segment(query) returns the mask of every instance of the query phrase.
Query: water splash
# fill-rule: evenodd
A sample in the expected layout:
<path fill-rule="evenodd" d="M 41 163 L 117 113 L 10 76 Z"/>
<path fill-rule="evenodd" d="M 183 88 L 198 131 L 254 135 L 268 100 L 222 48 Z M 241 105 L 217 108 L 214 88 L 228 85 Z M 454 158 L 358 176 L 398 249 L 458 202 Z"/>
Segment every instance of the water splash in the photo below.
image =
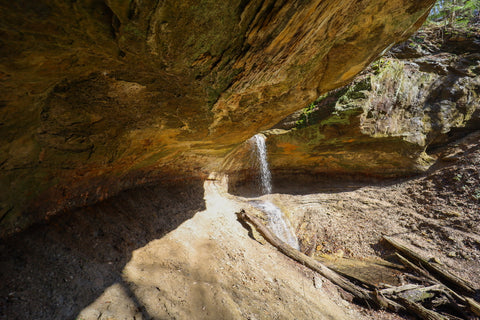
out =
<path fill-rule="evenodd" d="M 250 201 L 251 204 L 261 210 L 267 214 L 268 222 L 267 226 L 278 238 L 290 246 L 295 249 L 300 250 L 300 248 L 297 237 L 292 230 L 292 228 L 285 217 L 283 213 L 279 208 L 269 201 Z"/>
<path fill-rule="evenodd" d="M 255 148 L 255 152 L 257 156 L 259 162 L 260 172 L 260 176 L 262 192 L 264 194 L 269 194 L 272 192 L 271 173 L 269 169 L 267 154 L 266 141 L 266 137 L 262 134 L 256 134 L 249 140 L 254 144 Z"/>
<path fill-rule="evenodd" d="M 268 228 L 281 240 L 293 248 L 298 250 L 300 249 L 298 240 L 289 223 L 285 218 L 284 213 L 279 208 L 269 201 L 254 200 L 249 202 L 254 206 L 266 213 L 268 220 Z M 254 145 L 256 157 L 259 164 L 262 193 L 265 194 L 270 194 L 272 191 L 272 178 L 268 163 L 266 143 L 266 137 L 262 134 L 257 134 L 250 139 L 251 143 Z"/>

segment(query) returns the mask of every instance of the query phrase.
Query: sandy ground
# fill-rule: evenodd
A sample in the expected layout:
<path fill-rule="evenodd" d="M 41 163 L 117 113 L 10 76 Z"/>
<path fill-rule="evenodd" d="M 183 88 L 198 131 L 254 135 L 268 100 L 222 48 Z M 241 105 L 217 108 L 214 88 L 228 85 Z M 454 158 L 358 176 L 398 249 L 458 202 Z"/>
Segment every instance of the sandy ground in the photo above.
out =
<path fill-rule="evenodd" d="M 43 224 L 0 242 L 0 319 L 305 319 L 402 319 L 399 315 L 367 309 L 347 302 L 348 297 L 329 282 L 284 256 L 271 246 L 257 242 L 236 219 L 235 212 L 247 206 L 244 198 L 227 195 L 222 181 L 214 179 L 167 187 L 156 186 L 131 190 L 97 205 L 61 215 Z M 428 174 L 407 180 L 378 184 L 340 184 L 295 186 L 290 184 L 278 187 L 284 192 L 265 196 L 285 211 L 301 240 L 303 251 L 313 245 L 317 254 L 327 253 L 360 258 L 387 255 L 392 251 L 379 240 L 383 234 L 394 236 L 428 257 L 436 257 L 454 271 L 479 287 L 480 255 L 480 150 L 478 133 L 453 147 L 438 151 L 444 161 Z"/>
<path fill-rule="evenodd" d="M 247 231 L 238 222 L 234 213 L 240 209 L 239 205 L 223 196 L 215 182 L 208 180 L 205 184 L 206 210 L 198 213 L 161 239 L 152 241 L 145 246 L 133 252 L 132 257 L 123 270 L 123 279 L 150 317 L 157 319 L 305 319 L 309 318 L 324 319 L 350 319 L 355 312 L 344 305 L 333 303 L 324 290 L 315 288 L 312 273 L 298 266 L 269 246 L 263 246 L 249 237 Z M 134 305 L 121 295 L 102 296 L 89 306 L 80 312 L 78 319 L 94 319 L 105 317 L 106 313 L 119 316 L 104 306 L 109 303 L 113 305 Z M 127 317 L 128 319 L 135 315 L 132 311 Z M 115 287 L 106 290 L 119 291 Z"/>
<path fill-rule="evenodd" d="M 457 274 L 467 279 L 480 288 L 480 212 L 480 148 L 478 143 L 480 134 L 475 133 L 451 147 L 438 151 L 438 156 L 445 160 L 423 176 L 406 180 L 374 185 L 351 185 L 347 190 L 330 189 L 320 186 L 315 191 L 315 186 L 311 185 L 297 194 L 292 189 L 292 194 L 285 193 L 271 195 L 272 200 L 287 213 L 295 227 L 297 235 L 303 240 L 303 249 L 314 246 L 319 254 L 336 254 L 348 257 L 363 258 L 370 256 L 388 256 L 391 252 L 388 246 L 380 242 L 382 235 L 392 236 L 400 240 L 426 257 L 437 258 Z"/>
<path fill-rule="evenodd" d="M 129 192 L 96 206 L 71 213 L 2 242 L 0 319 L 247 319 L 345 319 L 362 318 L 361 312 L 341 298 L 335 287 L 317 277 L 315 282 L 313 273 L 282 255 L 269 245 L 263 245 L 251 238 L 246 230 L 236 219 L 235 212 L 239 210 L 241 203 L 224 194 L 217 181 L 209 180 L 201 188 L 196 184 L 174 188 L 153 187 Z M 203 197 L 198 196 L 202 189 Z"/>

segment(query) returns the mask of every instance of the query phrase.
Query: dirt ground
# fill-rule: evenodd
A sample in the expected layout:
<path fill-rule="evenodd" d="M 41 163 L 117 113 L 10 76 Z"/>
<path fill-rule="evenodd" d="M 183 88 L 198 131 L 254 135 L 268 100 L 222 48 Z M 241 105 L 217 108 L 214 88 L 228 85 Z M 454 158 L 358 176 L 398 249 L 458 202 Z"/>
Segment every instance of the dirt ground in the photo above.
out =
<path fill-rule="evenodd" d="M 241 209 L 241 203 L 225 194 L 214 179 L 204 182 L 194 181 L 189 185 L 143 188 L 130 191 L 97 205 L 61 215 L 50 221 L 1 242 L 0 272 L 0 319 L 240 319 L 355 319 L 361 313 L 342 299 L 335 287 L 319 278 L 314 282 L 314 274 L 284 256 L 268 245 L 263 245 L 248 236 L 248 232 L 236 219 L 235 212 Z"/>
<path fill-rule="evenodd" d="M 303 251 L 314 245 L 318 254 L 335 254 L 347 257 L 363 258 L 371 256 L 387 256 L 391 252 L 386 244 L 379 242 L 383 234 L 397 238 L 426 257 L 436 257 L 457 274 L 472 282 L 478 289 L 480 285 L 480 211 L 480 133 L 474 133 L 449 147 L 435 151 L 441 161 L 425 175 L 401 181 L 394 181 L 372 185 L 351 183 L 342 190 L 326 187 L 325 184 L 303 186 L 289 195 L 283 187 L 283 192 L 271 196 L 274 202 L 286 212 L 295 226 L 297 235 L 302 239 Z M 335 181 L 330 184 L 335 188 Z"/>
<path fill-rule="evenodd" d="M 47 222 L 0 242 L 0 319 L 280 319 L 411 319 L 383 311 L 374 311 L 348 302 L 347 296 L 330 283 L 282 255 L 270 245 L 258 243 L 236 219 L 235 212 L 245 207 L 244 198 L 226 194 L 223 182 L 214 179 L 173 186 L 156 186 L 131 190 L 97 205 L 60 215 Z M 436 257 L 456 273 L 480 288 L 480 172 L 480 134 L 476 133 L 454 146 L 437 151 L 442 160 L 439 165 L 423 176 L 409 179 L 371 184 L 329 181 L 325 183 L 296 185 L 291 183 L 278 184 L 272 195 L 266 196 L 287 214 L 301 240 L 303 251 L 313 245 L 317 253 L 329 253 L 347 257 L 363 258 L 389 255 L 390 249 L 380 241 L 382 235 L 392 235 L 428 257 Z"/>

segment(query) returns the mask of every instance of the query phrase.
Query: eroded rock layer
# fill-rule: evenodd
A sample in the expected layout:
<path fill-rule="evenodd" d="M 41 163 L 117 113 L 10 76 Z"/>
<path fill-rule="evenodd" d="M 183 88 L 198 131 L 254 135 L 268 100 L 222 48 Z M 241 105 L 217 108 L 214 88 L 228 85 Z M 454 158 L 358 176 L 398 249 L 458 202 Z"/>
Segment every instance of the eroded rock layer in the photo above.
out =
<path fill-rule="evenodd" d="M 436 149 L 464 136 L 469 133 L 480 129 L 480 45 L 479 28 L 469 31 L 451 30 L 442 37 L 442 28 L 425 28 L 407 41 L 393 48 L 388 55 L 378 60 L 349 85 L 322 96 L 308 107 L 286 118 L 271 130 L 266 131 L 269 163 L 276 176 L 294 176 L 300 173 L 326 175 L 389 177 L 407 176 L 423 172 L 431 167 L 443 154 L 434 154 Z M 232 187 L 244 180 L 251 179 L 248 175 L 255 165 L 249 159 L 252 148 L 246 143 L 226 159 L 225 170 L 238 172 L 232 179 Z"/>
<path fill-rule="evenodd" d="M 328 90 L 344 85 L 390 45 L 405 38 L 420 26 L 434 0 L 394 0 L 354 1 L 313 0 L 307 1 L 242 0 L 219 1 L 197 0 L 128 1 L 124 0 L 45 1 L 2 1 L 0 28 L 0 205 L 1 235 L 65 208 L 88 204 L 132 186 L 152 180 L 200 176 L 217 165 L 219 159 L 236 145 L 260 130 L 266 129 Z"/>

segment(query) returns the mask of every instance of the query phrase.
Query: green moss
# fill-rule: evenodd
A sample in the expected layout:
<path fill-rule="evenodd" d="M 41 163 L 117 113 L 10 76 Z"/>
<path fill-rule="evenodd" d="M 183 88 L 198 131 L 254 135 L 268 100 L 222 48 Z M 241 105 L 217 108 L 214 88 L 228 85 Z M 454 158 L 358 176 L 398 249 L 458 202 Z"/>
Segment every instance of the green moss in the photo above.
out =
<path fill-rule="evenodd" d="M 321 121 L 320 123 L 322 126 L 339 125 L 348 125 L 350 124 L 350 120 L 352 117 L 357 116 L 363 113 L 363 108 L 362 108 L 358 106 L 354 105 L 352 107 L 342 108 L 343 107 L 336 108 L 335 112 L 332 115 L 332 116 L 326 119 Z"/>
<path fill-rule="evenodd" d="M 370 65 L 370 67 L 373 71 L 375 75 L 377 75 L 384 71 L 386 69 L 390 67 L 391 67 L 392 60 L 385 58 L 382 57 L 375 61 Z"/>
<path fill-rule="evenodd" d="M 315 121 L 315 109 L 316 105 L 313 103 L 307 107 L 302 110 L 302 113 L 296 123 L 296 128 L 302 128 L 307 127 L 310 123 Z"/>
<path fill-rule="evenodd" d="M 359 115 L 364 111 L 356 100 L 362 100 L 367 98 L 367 91 L 371 90 L 371 81 L 368 77 L 353 84 L 320 96 L 316 101 L 304 109 L 296 123 L 296 128 L 304 128 L 310 125 L 320 123 L 321 125 L 348 124 L 350 123 L 350 117 Z M 331 110 L 330 115 L 325 116 L 325 111 L 329 110 Z"/>

